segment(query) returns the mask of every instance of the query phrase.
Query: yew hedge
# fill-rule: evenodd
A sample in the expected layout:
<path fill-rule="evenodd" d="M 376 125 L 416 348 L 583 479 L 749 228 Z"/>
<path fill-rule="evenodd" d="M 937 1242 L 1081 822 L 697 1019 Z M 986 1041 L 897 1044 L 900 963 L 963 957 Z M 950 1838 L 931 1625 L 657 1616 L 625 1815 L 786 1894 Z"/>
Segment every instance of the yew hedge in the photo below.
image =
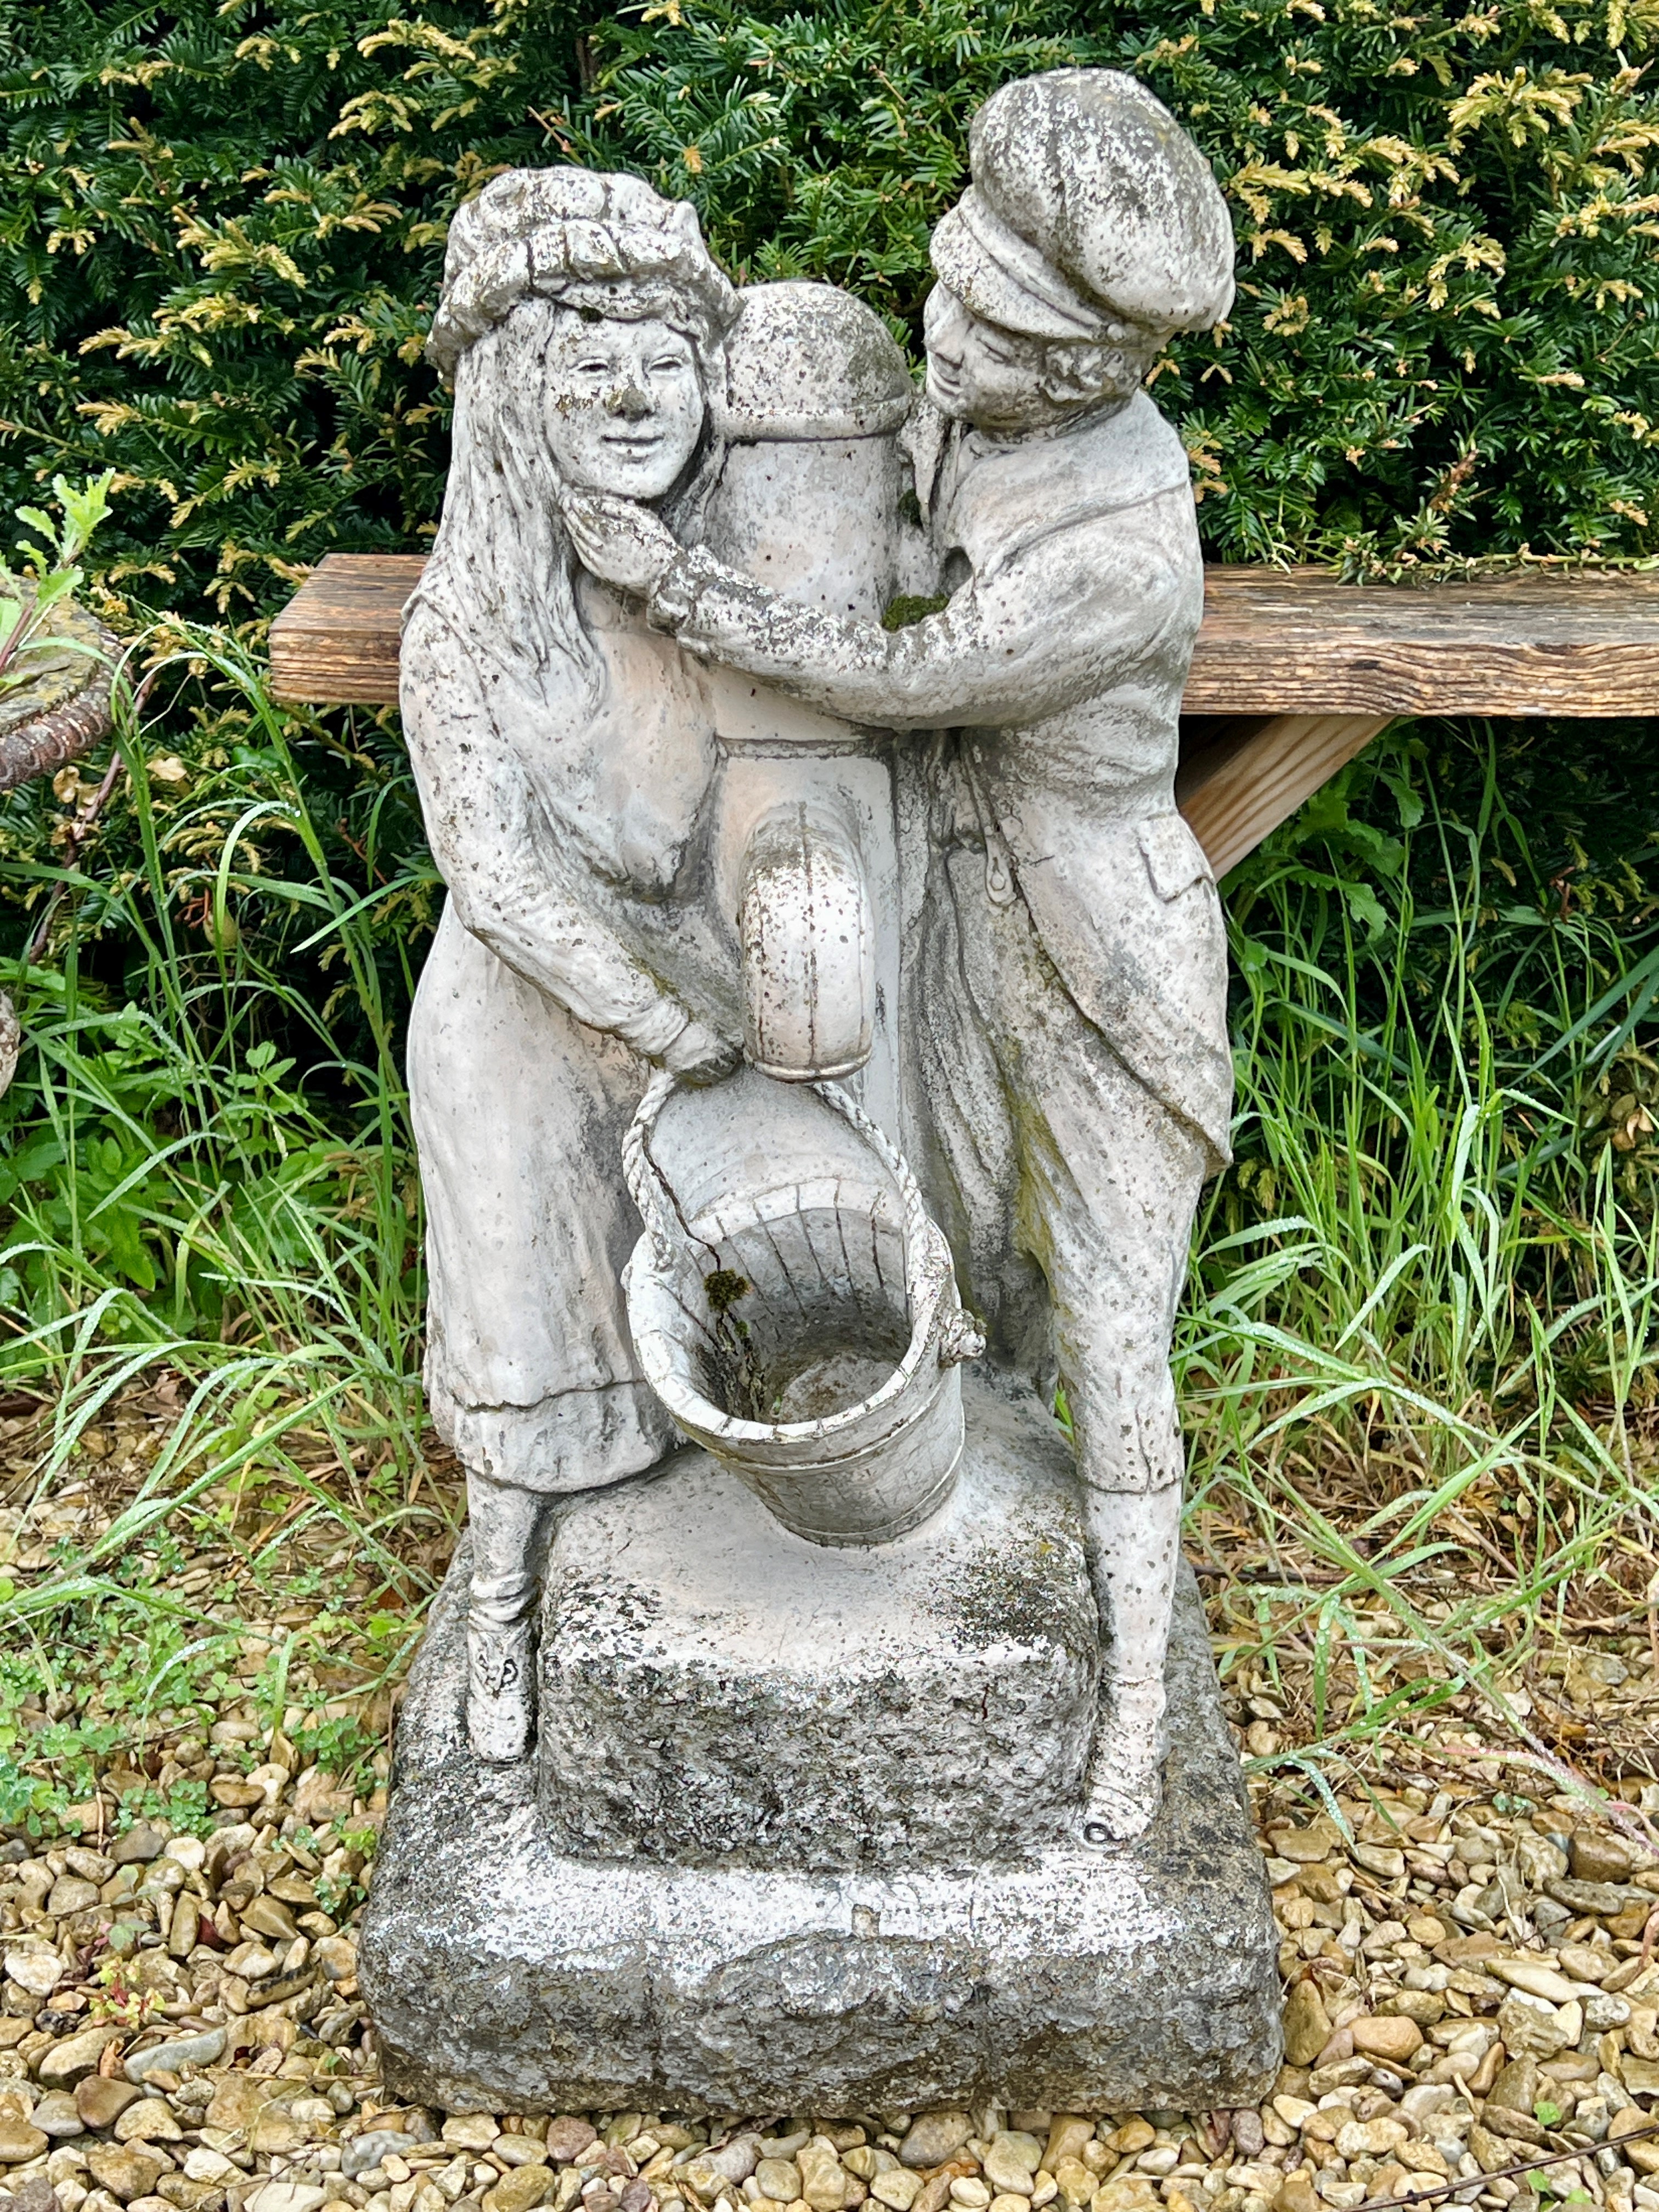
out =
<path fill-rule="evenodd" d="M 418 545 L 438 510 L 447 435 L 443 398 L 419 356 L 450 210 L 500 165 L 566 159 L 633 167 L 699 204 L 713 245 L 740 277 L 820 274 L 864 292 L 915 342 L 931 222 L 960 188 L 968 117 L 1009 76 L 1075 59 L 1133 68 L 1168 100 L 1206 146 L 1231 200 L 1240 244 L 1240 299 L 1224 332 L 1176 347 L 1158 379 L 1190 447 L 1212 558 L 1339 560 L 1367 568 L 1524 554 L 1629 561 L 1659 553 L 1659 111 L 1652 87 L 1659 0 L 1133 0 L 1119 7 L 1033 0 L 835 0 L 806 9 L 694 0 L 615 9 L 554 0 L 396 7 L 393 0 L 0 0 L 0 512 L 57 472 L 119 471 L 106 587 L 138 601 L 256 621 L 322 553 Z"/>

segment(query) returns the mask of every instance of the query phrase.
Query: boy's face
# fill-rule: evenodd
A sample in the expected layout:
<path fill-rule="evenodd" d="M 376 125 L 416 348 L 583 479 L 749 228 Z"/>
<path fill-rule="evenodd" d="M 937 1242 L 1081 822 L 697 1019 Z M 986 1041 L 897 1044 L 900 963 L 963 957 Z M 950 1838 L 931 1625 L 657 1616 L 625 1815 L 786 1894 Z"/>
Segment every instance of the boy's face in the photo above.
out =
<path fill-rule="evenodd" d="M 942 283 L 936 283 L 925 305 L 924 333 L 927 359 L 927 391 L 929 399 L 946 415 L 989 432 L 1005 434 L 1047 426 L 1076 409 L 1058 404 L 1042 391 L 1042 370 L 1049 349 L 1047 343 L 1004 330 L 979 318 Z"/>

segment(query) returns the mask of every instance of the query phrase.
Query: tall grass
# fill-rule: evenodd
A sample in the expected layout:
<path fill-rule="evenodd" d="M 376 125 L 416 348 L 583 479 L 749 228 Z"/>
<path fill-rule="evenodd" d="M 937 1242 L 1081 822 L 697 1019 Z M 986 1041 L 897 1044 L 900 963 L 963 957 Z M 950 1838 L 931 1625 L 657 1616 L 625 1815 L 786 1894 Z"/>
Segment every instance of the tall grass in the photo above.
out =
<path fill-rule="evenodd" d="M 25 1032 L 25 1057 L 3 1107 L 5 1237 L 0 1256 L 0 1380 L 51 1397 L 56 1412 L 40 1482 L 54 1481 L 115 1400 L 165 1375 L 179 1394 L 180 1414 L 137 1493 L 67 1572 L 10 1597 L 9 1611 L 45 1613 L 70 1597 L 126 1595 L 109 1569 L 161 1522 L 252 1469 L 291 1486 L 392 1571 L 389 1528 L 412 1509 L 382 1486 L 372 1499 L 356 1476 L 366 1460 L 410 1471 L 419 1461 L 420 1222 L 398 1035 L 419 953 L 409 931 L 386 923 L 412 896 L 429 906 L 434 872 L 417 850 L 389 874 L 374 840 L 394 786 L 368 792 L 366 836 L 328 838 L 313 738 L 271 702 L 255 662 L 222 634 L 185 631 L 153 655 L 143 691 L 167 703 L 147 721 L 121 684 L 118 799 L 86 844 L 27 833 L 27 810 L 52 805 L 40 793 L 17 801 L 9 883 L 35 894 L 23 928 L 46 948 L 0 966 Z M 71 822 L 81 794 L 73 775 L 59 791 Z"/>
<path fill-rule="evenodd" d="M 1559 1761 L 1522 1726 L 1503 1689 L 1529 1641 L 1550 1626 L 1633 1625 L 1643 1618 L 1659 1527 L 1652 1409 L 1659 1249 L 1645 1088 L 1653 1070 L 1636 1034 L 1653 965 L 1654 904 L 1633 863 L 1648 858 L 1640 830 L 1601 874 L 1571 831 L 1585 812 L 1631 820 L 1614 733 L 1577 739 L 1589 795 L 1563 767 L 1556 811 L 1520 817 L 1504 804 L 1505 746 L 1492 730 L 1448 731 L 1364 762 L 1228 885 L 1237 976 L 1237 1165 L 1212 1191 L 1198 1242 L 1178 1355 L 1192 1443 L 1194 1524 L 1219 1510 L 1260 1537 L 1261 1648 L 1296 1638 L 1313 1656 L 1315 1728 L 1328 1741 L 1376 1734 L 1472 1685 L 1516 1725 L 1534 1760 Z M 1380 1625 L 1437 1662 L 1414 1686 L 1370 1695 L 1363 1653 Z M 1333 1702 L 1332 1666 L 1359 1647 L 1358 1697 Z"/>
<path fill-rule="evenodd" d="M 1659 1071 L 1646 1050 L 1648 1002 L 1659 980 L 1659 868 L 1643 823 L 1659 817 L 1659 781 L 1632 732 L 1440 726 L 1395 733 L 1347 772 L 1230 879 L 1239 1098 L 1236 1164 L 1207 1198 L 1177 1348 L 1190 1436 L 1193 1547 L 1220 1543 L 1236 1577 L 1234 1654 L 1306 1656 L 1317 1741 L 1332 1747 L 1409 1723 L 1468 1685 L 1504 1711 L 1518 1654 L 1551 1626 L 1643 1620 L 1658 1525 Z M 70 1600 L 125 1595 L 113 1563 L 209 1489 L 258 1473 L 416 1591 L 400 1550 L 421 1474 L 419 1204 L 401 1079 L 401 1030 L 436 891 L 392 728 L 306 723 L 272 704 L 254 662 L 218 633 L 182 634 L 158 660 L 148 721 L 128 702 L 109 815 L 79 847 L 64 833 L 84 796 L 21 795 L 0 818 L 19 937 L 43 946 L 3 968 L 27 1037 L 22 1068 L 1 1110 L 0 1382 L 52 1397 L 56 1414 L 39 1480 L 54 1484 L 112 1401 L 162 1372 L 177 1379 L 180 1413 L 141 1486 L 91 1547 L 4 1603 L 40 1621 Z M 1386 1687 L 1379 1637 L 1424 1654 L 1428 1671 Z M 1559 1764 L 1536 1737 L 1522 1755 Z"/>

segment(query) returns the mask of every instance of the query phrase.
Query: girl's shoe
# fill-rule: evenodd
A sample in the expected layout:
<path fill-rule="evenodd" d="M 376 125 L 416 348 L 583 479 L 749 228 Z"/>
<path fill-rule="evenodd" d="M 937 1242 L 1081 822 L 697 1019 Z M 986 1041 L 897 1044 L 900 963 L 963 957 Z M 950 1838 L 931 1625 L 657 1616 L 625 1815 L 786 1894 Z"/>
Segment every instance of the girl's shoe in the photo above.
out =
<path fill-rule="evenodd" d="M 474 1754 L 485 1763 L 502 1765 L 518 1762 L 528 1754 L 535 1737 L 534 1637 L 529 1621 L 506 1627 L 474 1619 L 469 1620 L 467 1634 L 469 1666 L 467 1717 L 469 1740 Z"/>

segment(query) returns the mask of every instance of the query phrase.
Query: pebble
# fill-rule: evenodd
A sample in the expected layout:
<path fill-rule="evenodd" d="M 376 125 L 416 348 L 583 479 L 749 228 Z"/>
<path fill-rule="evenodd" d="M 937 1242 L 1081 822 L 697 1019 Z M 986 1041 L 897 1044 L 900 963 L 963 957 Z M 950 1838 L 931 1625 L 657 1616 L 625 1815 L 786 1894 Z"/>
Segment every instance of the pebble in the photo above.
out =
<path fill-rule="evenodd" d="M 0 2164 L 13 2165 L 25 2163 L 44 2154 L 49 2149 L 49 2139 L 46 2133 L 27 2120 L 11 2112 L 0 2112 Z"/>
<path fill-rule="evenodd" d="M 4 1954 L 4 1969 L 7 1978 L 31 1994 L 42 1998 L 49 1996 L 64 1977 L 63 1960 L 56 1948 L 42 1942 L 9 1948 Z"/>
<path fill-rule="evenodd" d="M 1516 1959 L 1499 1959 L 1491 1961 L 1487 1971 L 1514 1987 L 1558 2005 L 1568 2002 L 1579 1993 L 1573 1983 L 1544 1963 Z"/>
<path fill-rule="evenodd" d="M 52 2138 L 79 2136 L 84 2130 L 72 2098 L 67 2092 L 53 2091 L 33 2101 L 33 2111 L 27 2109 L 33 2094 L 18 2082 L 0 2081 L 0 2110 L 9 2105 Z"/>
<path fill-rule="evenodd" d="M 151 1863 L 161 1856 L 167 1839 L 159 1830 L 141 1822 L 134 1826 L 123 1836 L 117 1838 L 111 1845 L 108 1856 L 115 1867 Z"/>
<path fill-rule="evenodd" d="M 163 2097 L 143 2097 L 121 2114 L 114 2124 L 113 2135 L 119 2142 L 176 2142 L 182 2139 L 183 2130 L 177 2118 Z"/>
<path fill-rule="evenodd" d="M 100 1900 L 97 1884 L 74 1875 L 65 1874 L 57 1878 L 45 1902 L 45 1910 L 52 1917 L 61 1919 L 97 1905 Z"/>
<path fill-rule="evenodd" d="M 1507 2050 L 1511 2053 L 1530 2055 L 1541 2059 L 1551 2058 L 1577 2041 L 1582 2023 L 1571 2018 L 1575 2007 L 1553 2005 L 1548 2001 L 1516 1989 L 1504 2000 L 1498 2014 L 1498 2032 Z"/>
<path fill-rule="evenodd" d="M 481 2151 L 488 2150 L 501 2132 L 497 2120 L 489 2113 L 466 2113 L 447 2118 L 442 2124 L 441 2136 L 443 2142 L 463 2148 Z"/>
<path fill-rule="evenodd" d="M 951 2180 L 949 2190 L 951 2202 L 968 2209 L 966 2212 L 985 2212 L 990 2204 L 992 2193 L 983 2182 L 973 2178 L 958 2176 Z"/>
<path fill-rule="evenodd" d="M 916 2168 L 929 2168 L 944 2163 L 965 2144 L 974 2131 L 973 2121 L 969 2114 L 953 2109 L 927 2112 L 915 2118 L 900 2142 L 898 2155 L 903 2166 Z"/>
<path fill-rule="evenodd" d="M 400 2130 L 375 2130 L 361 2134 L 343 2147 L 341 2172 L 349 2179 L 374 2168 L 386 2154 L 394 2155 L 416 2148 L 415 2136 Z M 247 2121 L 221 2121 L 219 2124 L 247 2125 Z M 216 2097 L 215 2106 L 209 2111 L 210 2120 L 218 2104 Z"/>
<path fill-rule="evenodd" d="M 1385 2059 L 1408 2061 L 1423 2044 L 1423 2032 L 1415 2021 L 1400 2015 L 1376 2017 L 1363 2016 L 1350 2024 L 1355 2052 Z"/>
<path fill-rule="evenodd" d="M 1619 1838 L 1582 1829 L 1571 1836 L 1569 1847 L 1571 1871 L 1575 1878 L 1588 1881 L 1618 1883 L 1628 1881 L 1632 1869 L 1632 1855 L 1628 1846 Z"/>
<path fill-rule="evenodd" d="M 328 2201 L 328 2190 L 315 2185 L 283 2180 L 270 2182 L 246 2198 L 243 2212 L 319 2212 L 319 2208 Z"/>
<path fill-rule="evenodd" d="M 739 2136 L 707 2154 L 709 2166 L 725 2180 L 739 2185 L 756 2172 L 760 2155 L 760 2138 L 751 2134 Z"/>
<path fill-rule="evenodd" d="M 163 2042 L 126 2058 L 124 2068 L 128 2082 L 142 2083 L 149 2074 L 161 2069 L 179 2074 L 185 2066 L 205 2069 L 216 2063 L 223 2057 L 228 2039 L 224 2027 L 215 2027 L 201 2033 Z"/>
<path fill-rule="evenodd" d="M 511 2166 L 545 2163 L 545 2154 L 544 2144 L 531 2136 L 502 2134 L 497 2137 L 492 2148 L 492 2154 Z"/>
<path fill-rule="evenodd" d="M 907 2167 L 897 2166 L 876 2176 L 871 2185 L 871 2195 L 878 2203 L 889 2208 L 890 2212 L 910 2212 L 926 2185 L 919 2173 Z"/>
<path fill-rule="evenodd" d="M 589 2122 L 580 2118 L 563 2116 L 550 2121 L 546 2134 L 546 2149 L 549 2158 L 558 2163 L 568 2163 L 575 2160 L 598 2140 L 597 2131 Z"/>
<path fill-rule="evenodd" d="M 986 2179 L 996 2191 L 1029 2199 L 1034 2190 L 1033 2178 L 1042 2155 L 1042 2147 L 1033 2135 L 1002 2130 L 992 2139 L 981 2164 Z"/>
<path fill-rule="evenodd" d="M 124 2032 L 113 2025 L 103 2025 L 80 2032 L 52 2046 L 40 2062 L 39 2077 L 44 2088 L 73 2087 L 96 2069 L 105 2049 Z"/>
<path fill-rule="evenodd" d="M 792 2160 L 768 2157 L 758 2160 L 755 2176 L 761 2194 L 772 2202 L 786 2204 L 793 2203 L 801 2197 L 801 2177 L 799 2169 Z M 908 2208 L 902 2208 L 902 2212 L 908 2212 Z"/>
<path fill-rule="evenodd" d="M 552 2168 L 544 2164 L 529 2164 L 513 2168 L 492 2188 L 486 2192 L 483 2200 L 484 2212 L 532 2212 L 532 2209 L 543 2203 L 556 2185 L 556 2178 Z"/>
<path fill-rule="evenodd" d="M 96 2144 L 88 2154 L 88 2167 L 99 2185 L 124 2203 L 152 2192 L 160 2176 L 169 2168 L 171 2161 L 161 2153 L 112 2142 Z"/>
<path fill-rule="evenodd" d="M 1057 2176 L 1061 2162 L 1079 2158 L 1084 2147 L 1093 2138 L 1094 2124 L 1087 2118 L 1063 2113 L 1053 2117 L 1042 2161 L 1042 2170 Z"/>
<path fill-rule="evenodd" d="M 1331 2036 L 1331 2022 L 1317 1986 L 1310 1978 L 1299 1981 L 1290 1993 L 1284 2011 L 1284 2027 L 1287 2062 L 1293 2066 L 1310 2066 L 1317 2058 Z"/>
<path fill-rule="evenodd" d="M 143 2093 L 134 2083 L 92 2073 L 82 2080 L 74 2092 L 74 2106 L 82 2124 L 88 2129 L 104 2129 L 112 2126 L 120 2115 Z"/>

